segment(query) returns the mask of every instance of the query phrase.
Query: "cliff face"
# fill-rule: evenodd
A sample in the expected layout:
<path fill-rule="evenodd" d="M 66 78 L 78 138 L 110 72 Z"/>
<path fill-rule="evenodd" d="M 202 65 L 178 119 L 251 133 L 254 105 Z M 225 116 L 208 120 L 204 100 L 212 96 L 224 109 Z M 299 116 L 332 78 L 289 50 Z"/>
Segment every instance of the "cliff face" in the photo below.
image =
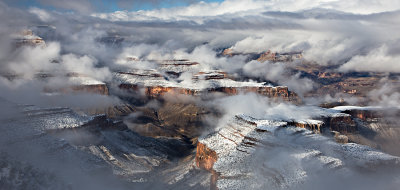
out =
<path fill-rule="evenodd" d="M 32 31 L 30 30 L 25 30 L 16 35 L 15 33 L 14 38 L 14 43 L 16 48 L 22 47 L 25 46 L 34 46 L 32 47 L 40 46 L 44 46 L 46 45 L 44 40 L 41 37 L 34 35 Z"/>
<path fill-rule="evenodd" d="M 210 178 L 210 189 L 212 190 L 216 190 L 218 189 L 217 184 L 217 182 L 220 176 L 219 175 L 213 168 L 214 164 L 217 160 L 218 158 L 216 152 L 208 148 L 203 144 L 199 142 L 197 145 L 196 155 L 195 159 L 197 167 L 208 171 L 212 174 Z"/>
<path fill-rule="evenodd" d="M 256 60 L 260 62 L 271 61 L 275 60 L 276 53 L 272 53 L 271 51 L 267 51 L 267 52 L 261 54 L 260 57 Z"/>
<path fill-rule="evenodd" d="M 229 77 L 226 73 L 222 72 L 209 73 L 201 72 L 193 76 L 193 84 L 189 85 L 174 83 L 165 79 L 156 73 L 139 74 L 123 73 L 120 72 L 116 75 L 120 81 L 119 88 L 126 90 L 135 91 L 137 92 L 143 90 L 146 96 L 152 98 L 156 98 L 168 93 L 173 94 L 198 95 L 215 92 L 220 92 L 229 95 L 236 95 L 240 93 L 247 93 L 252 92 L 271 98 L 298 103 L 302 102 L 296 93 L 289 91 L 287 87 L 281 86 L 274 87 L 261 84 L 263 83 L 242 82 L 229 79 Z M 199 86 L 205 86 L 200 88 Z"/>
<path fill-rule="evenodd" d="M 104 95 L 109 95 L 109 92 L 107 86 L 104 84 L 97 84 L 93 85 L 83 85 L 70 87 L 73 92 L 81 92 L 97 94 Z"/>
<path fill-rule="evenodd" d="M 298 96 L 294 93 L 290 91 L 289 91 L 287 87 L 279 87 L 281 86 L 275 87 L 266 86 L 264 87 L 220 87 L 208 90 L 210 91 L 208 92 L 221 92 L 230 95 L 236 95 L 240 93 L 245 93 L 252 92 L 271 98 L 279 98 L 286 101 L 297 102 L 297 103 L 301 102 Z"/>
<path fill-rule="evenodd" d="M 295 103 L 301 103 L 301 100 L 296 93 L 289 91 L 287 87 L 272 87 L 268 86 L 262 87 L 222 87 L 206 89 L 202 90 L 186 88 L 176 87 L 152 86 L 145 87 L 141 87 L 137 85 L 129 84 L 121 84 L 118 86 L 122 89 L 126 90 L 139 91 L 140 89 L 144 89 L 145 95 L 148 97 L 156 98 L 164 95 L 168 93 L 172 94 L 176 94 L 193 95 L 191 96 L 199 95 L 203 93 L 221 92 L 227 95 L 237 95 L 240 93 L 246 93 L 253 92 L 270 98 L 283 100 Z"/>
<path fill-rule="evenodd" d="M 317 120 L 310 120 L 306 121 L 296 121 L 288 122 L 288 126 L 293 126 L 310 130 L 316 133 L 322 133 L 322 130 L 325 124 L 324 122 Z"/>
<path fill-rule="evenodd" d="M 358 132 L 358 129 L 355 123 L 352 119 L 350 115 L 344 114 L 340 114 L 332 117 L 324 118 L 324 122 L 325 124 L 324 128 L 329 130 L 330 131 L 335 131 L 339 132 L 343 134 L 351 133 L 355 133 Z"/>
<path fill-rule="evenodd" d="M 156 98 L 168 93 L 173 94 L 198 95 L 215 92 L 220 92 L 229 95 L 236 95 L 240 93 L 244 93 L 253 92 L 270 98 L 293 102 L 296 103 L 302 103 L 296 93 L 289 91 L 287 87 L 281 86 L 273 87 L 260 82 L 239 81 L 225 72 L 220 70 L 211 70 L 201 71 L 201 67 L 196 67 L 201 64 L 196 62 L 191 62 L 188 60 L 165 60 L 163 61 L 158 61 L 158 68 L 150 70 L 142 70 L 138 69 L 127 72 L 120 72 L 114 73 L 114 78 L 121 89 L 135 91 L 143 91 L 145 96 L 152 98 Z M 189 74 L 183 81 L 179 78 L 182 73 Z"/>
<path fill-rule="evenodd" d="M 228 56 L 230 57 L 236 55 L 245 55 L 250 56 L 250 60 L 256 60 L 260 62 L 270 61 L 275 62 L 285 62 L 297 60 L 303 58 L 302 53 L 303 52 L 280 52 L 282 53 L 277 52 L 273 52 L 270 50 L 266 51 L 262 53 L 246 53 L 236 52 L 231 48 L 227 48 L 220 54 L 223 56 Z"/>
<path fill-rule="evenodd" d="M 352 116 L 365 121 L 369 120 L 378 119 L 376 118 L 381 118 L 385 115 L 381 112 L 383 111 L 374 110 L 362 109 L 355 109 L 351 110 L 347 110 L 343 112 L 350 114 Z"/>
<path fill-rule="evenodd" d="M 196 166 L 200 168 L 204 169 L 208 171 L 212 171 L 214 163 L 216 162 L 218 158 L 216 152 L 210 149 L 205 145 L 199 142 L 197 145 L 196 156 L 195 160 L 196 162 Z"/>

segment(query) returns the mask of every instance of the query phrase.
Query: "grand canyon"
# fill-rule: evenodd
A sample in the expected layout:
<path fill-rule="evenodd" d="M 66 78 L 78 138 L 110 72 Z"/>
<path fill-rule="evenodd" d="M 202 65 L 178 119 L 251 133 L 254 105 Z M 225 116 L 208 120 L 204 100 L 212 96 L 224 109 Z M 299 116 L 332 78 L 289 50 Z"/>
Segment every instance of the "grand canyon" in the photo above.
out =
<path fill-rule="evenodd" d="M 105 1 L 97 4 L 90 1 L 58 1 L 36 0 L 31 4 L 6 1 L 0 3 L 0 89 L 0 189 L 209 189 L 213 190 L 234 189 L 308 190 L 331 189 L 396 190 L 400 185 L 400 37 L 398 30 L 400 18 L 400 4 L 394 0 L 350 2 L 323 0 L 280 1 L 238 0 L 212 1 L 168 1 L 168 7 L 160 1 Z M 119 8 L 110 10 L 107 3 Z"/>

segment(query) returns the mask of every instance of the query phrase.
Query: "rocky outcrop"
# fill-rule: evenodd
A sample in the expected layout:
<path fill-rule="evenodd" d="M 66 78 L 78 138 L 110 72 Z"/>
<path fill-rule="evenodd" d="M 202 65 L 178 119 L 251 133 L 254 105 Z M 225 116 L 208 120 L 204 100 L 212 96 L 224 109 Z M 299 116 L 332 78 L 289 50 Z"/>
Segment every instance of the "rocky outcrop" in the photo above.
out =
<path fill-rule="evenodd" d="M 13 36 L 16 49 L 17 48 L 25 46 L 34 46 L 32 47 L 40 46 L 44 46 L 46 45 L 44 40 L 41 37 L 34 35 L 32 31 L 30 30 L 25 30 L 18 34 Z"/>
<path fill-rule="evenodd" d="M 256 60 L 260 62 L 270 61 L 274 61 L 276 57 L 276 53 L 272 53 L 269 49 L 267 52 L 261 54 L 259 58 Z"/>
<path fill-rule="evenodd" d="M 330 72 L 322 72 L 318 73 L 318 78 L 328 79 L 335 78 L 339 78 L 343 76 L 344 75 L 340 73 Z"/>
<path fill-rule="evenodd" d="M 210 172 L 211 173 L 210 182 L 210 189 L 213 190 L 217 190 L 217 181 L 220 176 L 219 175 L 213 168 L 214 164 L 217 160 L 218 158 L 216 152 L 206 147 L 207 146 L 201 143 L 198 143 L 197 146 L 195 161 L 196 161 L 196 166 L 199 168 L 204 169 Z"/>
<path fill-rule="evenodd" d="M 302 52 L 292 52 L 278 53 L 274 53 L 269 50 L 264 53 L 263 52 L 257 60 L 260 62 L 270 61 L 277 62 L 284 62 L 293 61 L 299 59 L 300 59 L 304 56 L 302 56 Z"/>
<path fill-rule="evenodd" d="M 333 131 L 337 131 L 343 134 L 352 133 L 354 133 L 358 131 L 357 125 L 355 123 L 350 115 L 346 114 L 336 114 L 330 117 L 323 118 L 325 125 L 323 126 L 324 130 Z"/>
<path fill-rule="evenodd" d="M 214 173 L 215 188 L 221 189 L 264 189 L 268 188 L 277 189 L 288 189 L 301 186 L 304 182 L 321 178 L 323 180 L 323 176 L 314 176 L 315 172 L 320 173 L 328 172 L 330 176 L 335 175 L 341 176 L 349 172 L 355 175 L 373 174 L 377 171 L 385 171 L 389 165 L 395 171 L 399 167 L 400 159 L 374 150 L 370 148 L 352 143 L 342 144 L 347 142 L 346 137 L 336 132 L 335 138 L 339 143 L 334 143 L 331 139 L 304 129 L 293 127 L 291 123 L 267 120 L 259 120 L 240 114 L 230 121 L 223 127 L 199 140 L 196 157 L 196 166 Z M 313 167 L 303 167 L 309 165 Z M 362 172 L 358 173 L 360 168 Z"/>
<path fill-rule="evenodd" d="M 276 87 L 264 86 L 266 87 L 220 87 L 208 90 L 210 91 L 208 92 L 221 92 L 230 95 L 236 95 L 240 93 L 247 93 L 252 92 L 271 98 L 276 98 L 291 102 L 300 103 L 301 101 L 299 97 L 298 97 L 296 93 L 289 91 L 287 87 L 280 86 Z"/>
<path fill-rule="evenodd" d="M 250 60 L 256 60 L 260 62 L 270 61 L 273 62 L 288 62 L 296 60 L 304 58 L 303 57 L 302 52 L 283 52 L 281 53 L 277 52 L 273 52 L 270 50 L 266 51 L 262 53 L 246 53 L 236 52 L 231 48 L 227 48 L 220 54 L 223 56 L 228 56 L 230 57 L 236 55 L 245 55 L 250 57 Z"/>
<path fill-rule="evenodd" d="M 212 171 L 214 163 L 216 162 L 218 158 L 216 152 L 210 149 L 205 145 L 199 142 L 197 145 L 196 156 L 196 166 L 200 168 L 204 169 L 208 171 Z"/>
<path fill-rule="evenodd" d="M 376 120 L 378 118 L 383 118 L 384 116 L 383 111 L 367 109 L 354 109 L 350 110 L 347 110 L 343 112 L 349 114 L 354 117 L 365 121 L 370 120 Z"/>
<path fill-rule="evenodd" d="M 200 72 L 194 75 L 192 79 L 192 83 L 175 83 L 165 79 L 158 72 L 151 72 L 127 73 L 122 72 L 116 73 L 117 80 L 122 82 L 118 85 L 121 89 L 139 92 L 142 91 L 146 97 L 155 98 L 162 96 L 168 93 L 170 94 L 199 95 L 208 93 L 219 92 L 228 95 L 236 95 L 240 93 L 246 93 L 253 92 L 274 99 L 287 101 L 295 103 L 301 103 L 301 100 L 296 93 L 289 91 L 287 87 L 283 86 L 279 86 L 275 87 L 266 85 L 262 83 L 237 81 L 230 79 L 227 73 L 221 71 L 211 72 Z"/>
<path fill-rule="evenodd" d="M 322 129 L 323 129 L 325 123 L 321 121 L 317 120 L 305 120 L 303 121 L 294 121 L 288 122 L 288 126 L 293 126 L 310 130 L 316 133 L 322 133 Z"/>

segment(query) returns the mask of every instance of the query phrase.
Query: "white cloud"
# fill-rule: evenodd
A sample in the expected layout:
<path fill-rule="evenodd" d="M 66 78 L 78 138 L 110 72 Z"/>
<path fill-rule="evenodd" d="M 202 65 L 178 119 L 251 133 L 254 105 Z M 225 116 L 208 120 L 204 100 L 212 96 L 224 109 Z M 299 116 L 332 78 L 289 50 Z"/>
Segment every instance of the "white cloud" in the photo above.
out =
<path fill-rule="evenodd" d="M 44 10 L 36 7 L 33 7 L 29 9 L 29 12 L 36 15 L 40 20 L 44 22 L 48 22 L 53 21 L 53 19 L 51 15 L 51 14 Z"/>
<path fill-rule="evenodd" d="M 382 46 L 373 50 L 366 55 L 359 55 L 355 56 L 349 61 L 340 67 L 339 70 L 345 72 L 349 71 L 368 72 L 400 72 L 400 55 L 388 55 L 388 47 L 385 45 Z"/>
<path fill-rule="evenodd" d="M 400 2 L 396 0 L 383 0 L 379 1 L 373 0 L 353 0 L 349 1 L 331 0 L 271 0 L 267 1 L 255 0 L 226 0 L 218 4 L 214 2 L 207 3 L 202 1 L 185 7 L 171 8 L 167 8 L 145 11 L 134 11 L 136 12 L 119 11 L 112 13 L 101 13 L 91 14 L 93 16 L 115 21 L 127 21 L 150 20 L 158 19 L 165 20 L 195 20 L 200 23 L 205 19 L 202 17 L 209 17 L 225 15 L 234 15 L 238 16 L 249 15 L 256 15 L 265 11 L 286 11 L 293 12 L 316 8 L 332 9 L 357 14 L 368 14 L 391 11 L 399 10 Z"/>

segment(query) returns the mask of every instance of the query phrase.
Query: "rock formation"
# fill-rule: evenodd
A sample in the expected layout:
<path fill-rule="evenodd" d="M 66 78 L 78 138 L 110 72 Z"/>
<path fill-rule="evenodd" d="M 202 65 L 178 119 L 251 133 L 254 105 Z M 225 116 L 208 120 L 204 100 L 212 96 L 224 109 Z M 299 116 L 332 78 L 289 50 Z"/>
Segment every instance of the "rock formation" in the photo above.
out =
<path fill-rule="evenodd" d="M 41 37 L 34 35 L 32 31 L 30 30 L 25 30 L 18 34 L 17 34 L 13 36 L 15 44 L 15 47 L 18 48 L 24 46 L 35 46 L 33 47 L 40 46 L 44 46 L 46 45 L 44 40 Z"/>
<path fill-rule="evenodd" d="M 199 140 L 196 158 L 197 166 L 206 169 L 213 173 L 212 181 L 217 189 L 241 189 L 288 188 L 299 186 L 311 179 L 310 176 L 315 172 L 329 172 L 333 175 L 342 175 L 348 172 L 357 172 L 348 165 L 354 165 L 365 169 L 364 173 L 373 168 L 372 173 L 383 167 L 390 166 L 395 168 L 399 167 L 399 158 L 376 151 L 367 147 L 350 143 L 346 144 L 339 144 L 332 142 L 321 135 L 315 134 L 308 130 L 289 126 L 289 123 L 276 121 L 258 120 L 244 115 L 236 116 L 236 117 L 226 124 L 226 126 L 207 136 Z M 304 167 L 295 163 L 309 163 L 313 165 L 313 169 Z M 280 152 L 284 157 L 273 154 Z M 321 149 L 318 147 L 326 147 Z M 365 165 L 367 162 L 369 166 Z"/>
<path fill-rule="evenodd" d="M 147 97 L 157 97 L 167 94 L 165 93 L 192 95 L 200 95 L 215 92 L 220 92 L 229 95 L 236 95 L 240 93 L 247 93 L 251 92 L 272 98 L 297 103 L 302 102 L 296 93 L 289 91 L 287 87 L 281 86 L 273 87 L 262 83 L 250 82 L 242 82 L 233 80 L 229 78 L 228 74 L 220 71 L 212 72 L 201 72 L 194 74 L 190 82 L 186 81 L 179 83 L 167 80 L 159 73 L 155 71 L 136 71 L 134 72 L 119 72 L 114 75 L 115 81 L 119 81 L 119 87 L 122 89 L 129 90 L 137 92 L 143 89 L 144 93 Z"/>

